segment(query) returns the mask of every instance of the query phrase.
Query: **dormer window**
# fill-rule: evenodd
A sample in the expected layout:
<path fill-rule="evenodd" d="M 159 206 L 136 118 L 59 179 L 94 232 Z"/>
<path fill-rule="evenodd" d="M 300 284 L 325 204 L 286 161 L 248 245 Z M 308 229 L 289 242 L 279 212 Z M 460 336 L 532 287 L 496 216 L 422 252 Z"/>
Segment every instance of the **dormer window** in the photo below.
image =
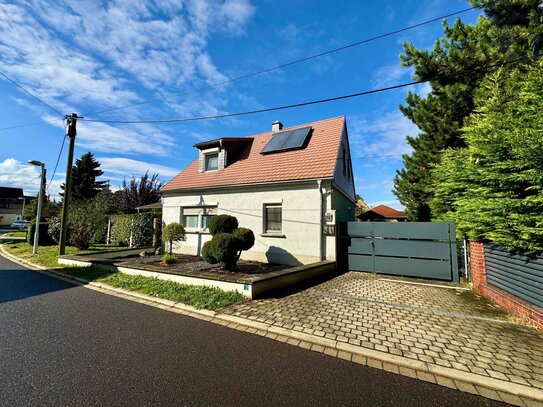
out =
<path fill-rule="evenodd" d="M 205 172 L 213 171 L 217 171 L 218 170 L 219 158 L 219 153 L 211 153 L 209 154 L 205 154 Z"/>

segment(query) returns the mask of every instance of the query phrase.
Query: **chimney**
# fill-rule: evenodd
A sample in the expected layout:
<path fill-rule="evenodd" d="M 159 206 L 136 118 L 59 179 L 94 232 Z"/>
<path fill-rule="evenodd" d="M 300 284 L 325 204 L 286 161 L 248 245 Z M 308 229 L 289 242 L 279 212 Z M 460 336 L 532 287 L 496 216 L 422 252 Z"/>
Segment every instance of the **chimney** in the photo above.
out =
<path fill-rule="evenodd" d="M 272 125 L 272 132 L 274 133 L 279 131 L 283 129 L 283 125 L 280 121 L 276 120 Z"/>

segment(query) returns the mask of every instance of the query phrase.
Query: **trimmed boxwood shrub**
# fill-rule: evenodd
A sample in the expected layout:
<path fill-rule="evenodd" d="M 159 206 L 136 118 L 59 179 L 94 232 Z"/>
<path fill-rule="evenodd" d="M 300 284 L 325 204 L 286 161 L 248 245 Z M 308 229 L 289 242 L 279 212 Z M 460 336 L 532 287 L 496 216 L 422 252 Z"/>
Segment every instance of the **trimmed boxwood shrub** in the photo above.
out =
<path fill-rule="evenodd" d="M 182 241 L 186 241 L 186 232 L 184 226 L 176 222 L 173 222 L 168 224 L 163 228 L 162 233 L 162 240 L 169 242 L 169 255 L 172 256 L 172 247 L 175 242 Z"/>
<path fill-rule="evenodd" d="M 245 228 L 236 228 L 232 234 L 239 240 L 238 245 L 240 251 L 249 250 L 253 246 L 255 242 L 255 238 L 254 234 L 251 229 Z"/>
<path fill-rule="evenodd" d="M 203 259 L 210 264 L 217 264 L 218 260 L 213 256 L 211 249 L 212 244 L 211 241 L 208 241 L 203 244 L 201 254 Z"/>
<path fill-rule="evenodd" d="M 230 233 L 217 233 L 211 241 L 210 249 L 211 255 L 215 258 L 222 268 L 229 270 L 233 269 L 238 259 L 239 239 Z"/>
<path fill-rule="evenodd" d="M 219 215 L 217 216 L 213 216 L 209 221 L 208 227 L 210 232 L 213 236 L 219 233 L 226 233 L 231 234 L 238 226 L 238 221 L 235 217 L 228 215 Z"/>
<path fill-rule="evenodd" d="M 202 248 L 202 256 L 204 260 L 211 264 L 215 264 L 219 263 L 222 268 L 232 271 L 235 267 L 243 250 L 248 250 L 254 245 L 255 239 L 254 234 L 250 229 L 244 228 L 238 228 L 238 222 L 235 217 L 228 215 L 219 215 L 211 218 L 209 222 L 209 228 L 210 232 L 213 236 L 212 240 L 205 243 Z"/>

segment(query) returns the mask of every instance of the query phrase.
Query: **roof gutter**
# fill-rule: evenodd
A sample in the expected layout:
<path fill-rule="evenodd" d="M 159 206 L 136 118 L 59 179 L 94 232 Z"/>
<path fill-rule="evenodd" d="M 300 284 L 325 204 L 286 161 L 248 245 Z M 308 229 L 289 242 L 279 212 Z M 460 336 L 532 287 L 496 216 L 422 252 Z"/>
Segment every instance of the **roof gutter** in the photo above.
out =
<path fill-rule="evenodd" d="M 186 192 L 208 190 L 216 189 L 252 187 L 255 186 L 271 185 L 290 184 L 320 181 L 331 180 L 334 178 L 332 177 L 321 177 L 317 178 L 301 179 L 291 180 L 275 181 L 265 182 L 251 183 L 228 185 L 221 185 L 206 187 L 182 188 L 169 189 L 160 191 L 161 194 L 166 194 L 178 192 Z"/>

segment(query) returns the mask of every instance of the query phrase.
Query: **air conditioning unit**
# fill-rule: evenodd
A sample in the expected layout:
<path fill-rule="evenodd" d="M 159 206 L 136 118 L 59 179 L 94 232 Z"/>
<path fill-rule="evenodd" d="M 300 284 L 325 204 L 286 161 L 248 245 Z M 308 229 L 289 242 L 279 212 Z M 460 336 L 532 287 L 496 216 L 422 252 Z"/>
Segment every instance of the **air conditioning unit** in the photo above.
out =
<path fill-rule="evenodd" d="M 336 211 L 334 210 L 330 210 L 325 213 L 325 221 L 326 225 L 335 225 L 336 223 Z"/>

